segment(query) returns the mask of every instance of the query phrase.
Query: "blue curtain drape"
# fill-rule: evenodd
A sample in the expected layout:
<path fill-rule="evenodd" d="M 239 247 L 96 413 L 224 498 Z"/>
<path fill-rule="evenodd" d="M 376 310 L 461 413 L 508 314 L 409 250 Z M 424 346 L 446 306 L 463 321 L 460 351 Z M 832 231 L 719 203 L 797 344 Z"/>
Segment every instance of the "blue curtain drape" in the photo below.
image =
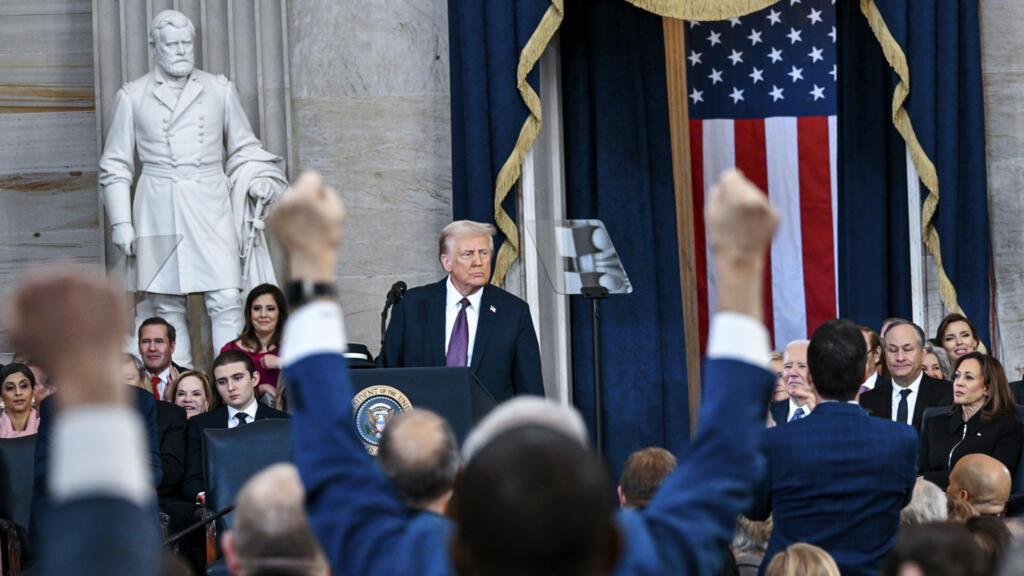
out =
<path fill-rule="evenodd" d="M 867 212 L 871 205 L 906 203 L 905 179 L 895 173 L 905 169 L 905 148 L 902 138 L 894 142 L 892 120 L 883 123 L 883 116 L 892 114 L 893 91 L 898 82 L 909 87 L 909 96 L 903 104 L 920 147 L 938 176 L 931 185 L 922 166 L 922 202 L 938 188 L 938 207 L 932 220 L 941 249 L 941 265 L 955 289 L 958 303 L 978 328 L 983 341 L 990 346 L 990 252 L 978 2 L 971 0 L 937 0 L 928 4 L 906 0 L 877 0 L 867 3 L 869 13 L 876 7 L 880 18 L 872 30 L 858 3 L 840 3 L 846 22 L 840 33 L 843 52 L 840 76 L 842 95 L 840 118 L 845 132 L 840 153 L 845 168 L 841 181 L 842 228 L 847 243 L 845 247 L 847 302 L 843 315 L 861 321 L 860 312 L 871 312 L 873 320 L 884 316 L 868 294 L 859 294 L 866 284 L 859 279 L 873 277 L 869 259 L 892 259 L 902 241 L 895 221 L 887 231 L 888 245 L 853 231 L 863 226 L 869 234 L 877 221 L 877 212 Z M 910 269 L 889 269 L 889 280 L 904 283 Z M 906 61 L 906 76 L 901 76 L 892 54 Z M 909 314 L 909 306 L 890 307 L 889 313 Z M 888 61 L 879 45 L 891 42 Z"/>
<path fill-rule="evenodd" d="M 494 223 L 495 184 L 498 173 L 514 148 L 520 130 L 529 113 L 518 90 L 516 73 L 521 51 L 537 27 L 550 3 L 546 0 L 448 0 L 451 93 L 453 218 Z M 513 192 L 501 205 L 515 220 L 517 196 Z M 538 73 L 535 67 L 526 79 L 538 91 Z M 500 234 L 495 238 L 495 249 L 499 249 L 502 238 Z"/>
<path fill-rule="evenodd" d="M 605 223 L 635 290 L 630 295 L 612 295 L 601 304 L 604 447 L 611 473 L 617 479 L 629 453 L 647 446 L 661 446 L 679 454 L 689 439 L 689 417 L 679 268 L 662 19 L 619 0 L 572 0 L 566 3 L 561 40 L 562 54 L 567 213 L 569 218 L 599 218 Z M 593 430 L 592 310 L 590 302 L 576 295 L 571 299 L 574 400 Z"/>
<path fill-rule="evenodd" d="M 838 142 L 839 197 L 838 202 L 838 257 L 839 315 L 878 330 L 885 318 L 892 316 L 910 318 L 912 314 L 910 277 L 909 238 L 905 143 L 893 125 L 891 117 L 891 95 L 895 85 L 893 76 L 857 2 L 841 2 L 837 4 L 839 85 Z"/>

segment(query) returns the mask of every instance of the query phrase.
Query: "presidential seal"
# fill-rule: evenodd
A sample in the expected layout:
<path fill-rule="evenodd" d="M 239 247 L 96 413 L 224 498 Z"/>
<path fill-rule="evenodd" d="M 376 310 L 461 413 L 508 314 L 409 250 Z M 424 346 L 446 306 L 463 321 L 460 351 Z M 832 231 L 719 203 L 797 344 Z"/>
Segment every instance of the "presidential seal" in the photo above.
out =
<path fill-rule="evenodd" d="M 386 425 L 395 414 L 413 408 L 409 400 L 401 391 L 389 386 L 371 386 L 357 393 L 352 400 L 354 424 L 358 435 L 368 452 L 374 456 L 377 452 L 380 438 Z"/>

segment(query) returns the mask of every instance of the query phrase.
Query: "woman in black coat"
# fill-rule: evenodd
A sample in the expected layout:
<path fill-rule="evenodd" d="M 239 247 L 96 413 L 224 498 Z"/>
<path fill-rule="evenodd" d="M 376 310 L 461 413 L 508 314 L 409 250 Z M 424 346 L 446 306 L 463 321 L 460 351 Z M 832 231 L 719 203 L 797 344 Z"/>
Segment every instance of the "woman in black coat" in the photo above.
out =
<path fill-rule="evenodd" d="M 1015 476 L 1024 440 L 1024 426 L 1017 417 L 1015 403 L 1002 367 L 996 358 L 977 352 L 971 352 L 959 358 L 955 364 L 953 377 L 954 405 L 949 412 L 931 417 L 926 421 L 920 438 L 918 469 L 921 476 L 945 489 L 948 485 L 949 472 L 960 458 L 968 454 L 981 453 L 994 457 L 1004 463 L 1011 474 Z"/>

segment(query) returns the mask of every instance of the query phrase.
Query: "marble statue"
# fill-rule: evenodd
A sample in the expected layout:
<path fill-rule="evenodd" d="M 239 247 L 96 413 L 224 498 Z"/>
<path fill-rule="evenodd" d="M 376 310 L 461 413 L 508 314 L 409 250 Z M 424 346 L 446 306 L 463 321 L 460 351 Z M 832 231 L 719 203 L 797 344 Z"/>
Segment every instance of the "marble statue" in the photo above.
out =
<path fill-rule="evenodd" d="M 186 294 L 202 292 L 211 323 L 214 353 L 238 335 L 242 327 L 241 292 L 263 282 L 276 283 L 262 228 L 262 213 L 286 187 L 286 177 L 278 165 L 280 158 L 264 149 L 250 127 L 233 84 L 226 77 L 194 69 L 194 25 L 185 15 L 169 9 L 155 16 L 148 36 L 157 64 L 153 71 L 125 85 L 118 94 L 100 165 L 100 182 L 114 246 L 137 259 L 137 277 L 128 281 L 151 302 L 153 313 L 168 320 L 176 329 L 175 361 L 191 366 L 189 334 L 186 319 Z M 131 193 L 136 153 L 142 167 L 132 204 Z"/>

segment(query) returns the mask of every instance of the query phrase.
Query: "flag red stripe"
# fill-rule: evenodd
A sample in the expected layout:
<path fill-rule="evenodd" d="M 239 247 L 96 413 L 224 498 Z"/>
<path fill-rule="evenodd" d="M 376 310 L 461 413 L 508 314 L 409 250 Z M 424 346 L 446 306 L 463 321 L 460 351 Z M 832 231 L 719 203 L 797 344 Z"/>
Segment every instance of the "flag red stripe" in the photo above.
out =
<path fill-rule="evenodd" d="M 807 318 L 807 335 L 811 336 L 816 328 L 825 321 L 836 317 L 836 295 L 834 250 L 833 241 L 828 127 L 828 117 L 800 117 L 798 121 L 798 132 L 801 228 L 804 275 L 805 299 Z"/>
<path fill-rule="evenodd" d="M 735 162 L 738 169 L 767 195 L 768 185 L 765 130 L 764 119 L 738 119 L 734 121 Z M 770 336 L 774 337 L 771 260 L 770 250 L 766 256 L 766 264 L 764 270 L 764 296 L 763 300 L 764 320 Z"/>
<path fill-rule="evenodd" d="M 690 131 L 692 186 L 694 233 L 693 251 L 695 259 L 696 276 L 699 317 L 698 319 L 700 336 L 701 356 L 705 353 L 708 328 L 708 310 L 706 240 L 704 221 L 704 177 L 703 154 L 703 128 L 701 120 L 689 120 Z"/>

